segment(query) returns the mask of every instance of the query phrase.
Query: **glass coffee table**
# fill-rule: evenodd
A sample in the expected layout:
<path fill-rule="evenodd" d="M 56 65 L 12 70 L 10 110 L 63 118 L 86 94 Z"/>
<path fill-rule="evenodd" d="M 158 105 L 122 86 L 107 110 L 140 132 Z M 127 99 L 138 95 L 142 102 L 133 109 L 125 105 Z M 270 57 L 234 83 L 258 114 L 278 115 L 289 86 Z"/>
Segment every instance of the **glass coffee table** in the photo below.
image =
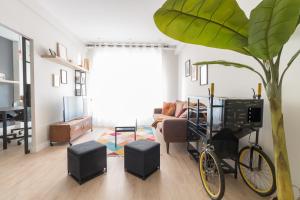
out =
<path fill-rule="evenodd" d="M 134 140 L 136 141 L 137 124 L 137 119 L 135 122 L 135 125 L 127 126 L 121 126 L 119 125 L 115 126 L 115 147 L 117 147 L 117 133 L 128 132 L 134 132 Z"/>

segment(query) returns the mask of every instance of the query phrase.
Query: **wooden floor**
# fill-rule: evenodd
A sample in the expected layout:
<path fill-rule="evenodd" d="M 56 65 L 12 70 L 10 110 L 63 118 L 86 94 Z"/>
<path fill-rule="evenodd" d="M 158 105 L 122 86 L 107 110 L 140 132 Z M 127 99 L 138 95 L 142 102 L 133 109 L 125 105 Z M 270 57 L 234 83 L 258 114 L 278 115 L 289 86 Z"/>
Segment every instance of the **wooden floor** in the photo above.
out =
<path fill-rule="evenodd" d="M 151 199 L 160 200 L 190 200 L 197 199 L 204 200 L 209 199 L 202 186 L 196 162 L 192 160 L 186 151 L 184 144 L 172 144 L 170 147 L 170 155 L 166 154 L 165 145 L 161 141 L 161 169 L 144 181 L 130 174 L 124 172 L 123 163 L 125 158 L 119 157 L 108 157 L 108 170 L 107 174 L 102 175 L 91 180 L 80 186 L 71 177 L 67 175 L 67 170 L 66 151 L 67 145 L 49 147 L 40 152 L 27 155 L 23 155 L 23 147 L 11 144 L 7 151 L 0 150 L 0 199 L 11 200 L 9 199 L 23 200 L 68 199 L 73 200 L 77 199 L 96 200 L 143 200 Z M 224 200 L 248 200 L 271 199 L 269 198 L 261 198 L 253 192 L 244 184 L 239 177 L 236 181 L 230 174 L 226 178 L 226 188 Z M 89 140 L 93 137 L 93 133 L 89 133 L 78 140 L 78 143 L 84 141 Z M 162 137 L 158 135 L 157 140 L 162 141 Z"/>

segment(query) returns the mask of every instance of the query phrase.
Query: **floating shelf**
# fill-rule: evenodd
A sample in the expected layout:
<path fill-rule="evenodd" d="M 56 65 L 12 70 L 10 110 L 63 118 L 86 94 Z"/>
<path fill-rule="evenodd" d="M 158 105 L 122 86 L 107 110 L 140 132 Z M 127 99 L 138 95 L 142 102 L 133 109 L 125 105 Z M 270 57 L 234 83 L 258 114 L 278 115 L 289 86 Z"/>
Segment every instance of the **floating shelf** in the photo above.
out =
<path fill-rule="evenodd" d="M 9 80 L 0 79 L 0 83 L 13 84 L 19 84 L 19 81 L 15 81 Z"/>
<path fill-rule="evenodd" d="M 46 59 L 57 64 L 63 65 L 70 68 L 77 70 L 82 70 L 80 71 L 88 72 L 88 70 L 84 68 L 74 64 L 75 63 L 72 63 L 61 58 L 56 56 L 46 55 L 42 55 L 41 57 Z"/>

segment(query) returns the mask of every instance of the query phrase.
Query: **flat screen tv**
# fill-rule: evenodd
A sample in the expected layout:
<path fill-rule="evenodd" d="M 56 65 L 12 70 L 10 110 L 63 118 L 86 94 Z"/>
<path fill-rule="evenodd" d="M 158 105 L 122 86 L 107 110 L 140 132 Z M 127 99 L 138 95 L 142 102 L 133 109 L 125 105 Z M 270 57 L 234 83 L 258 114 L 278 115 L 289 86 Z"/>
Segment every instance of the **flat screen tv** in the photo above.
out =
<path fill-rule="evenodd" d="M 70 96 L 66 97 L 68 96 L 64 97 L 63 98 L 63 114 L 64 122 L 67 122 L 72 120 L 81 118 L 85 116 L 87 112 L 86 111 L 87 106 L 86 99 L 85 97 Z"/>

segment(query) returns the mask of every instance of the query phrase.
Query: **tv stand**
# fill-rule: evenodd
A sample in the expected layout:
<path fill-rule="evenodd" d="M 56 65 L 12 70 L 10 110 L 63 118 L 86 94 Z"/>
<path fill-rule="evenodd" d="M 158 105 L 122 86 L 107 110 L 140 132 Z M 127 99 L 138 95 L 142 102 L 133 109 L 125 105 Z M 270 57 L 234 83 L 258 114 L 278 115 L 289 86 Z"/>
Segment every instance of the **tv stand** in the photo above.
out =
<path fill-rule="evenodd" d="M 53 146 L 53 143 L 63 142 L 67 142 L 71 145 L 74 140 L 88 132 L 89 130 L 93 131 L 92 121 L 92 117 L 91 116 L 87 116 L 81 118 L 75 119 L 68 122 L 61 122 L 55 123 L 50 125 L 50 146 Z"/>

